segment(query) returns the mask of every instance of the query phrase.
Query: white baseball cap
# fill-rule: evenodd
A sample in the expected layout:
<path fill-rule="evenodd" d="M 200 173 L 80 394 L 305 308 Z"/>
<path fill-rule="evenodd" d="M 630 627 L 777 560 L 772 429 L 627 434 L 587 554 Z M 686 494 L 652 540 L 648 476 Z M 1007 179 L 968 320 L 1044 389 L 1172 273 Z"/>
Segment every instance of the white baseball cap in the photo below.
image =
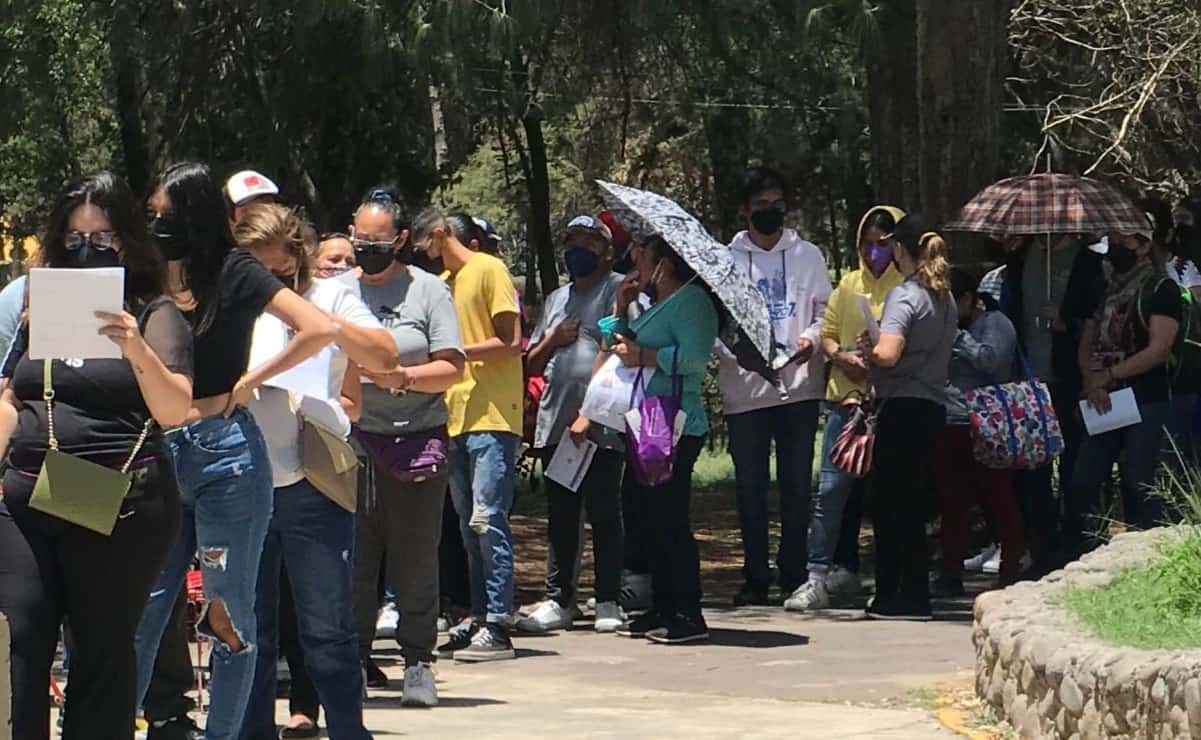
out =
<path fill-rule="evenodd" d="M 266 196 L 276 196 L 279 192 L 279 188 L 271 179 L 256 171 L 250 170 L 243 170 L 230 177 L 226 184 L 226 191 L 230 200 L 235 207 L 240 206 L 253 199 Z"/>

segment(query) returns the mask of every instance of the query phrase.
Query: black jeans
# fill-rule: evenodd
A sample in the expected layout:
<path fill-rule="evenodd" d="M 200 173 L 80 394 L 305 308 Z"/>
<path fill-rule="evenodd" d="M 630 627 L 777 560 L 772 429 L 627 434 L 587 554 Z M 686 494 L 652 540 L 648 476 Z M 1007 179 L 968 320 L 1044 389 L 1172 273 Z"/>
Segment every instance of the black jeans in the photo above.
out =
<path fill-rule="evenodd" d="M 929 601 L 928 562 L 925 525 L 936 438 L 945 424 L 945 409 L 941 404 L 914 398 L 890 398 L 883 402 L 877 421 L 877 434 L 873 451 L 872 485 L 873 525 L 875 545 L 876 593 L 877 604 L 897 603 L 910 608 L 925 608 Z"/>
<path fill-rule="evenodd" d="M 650 548 L 647 521 L 648 514 L 645 501 L 640 487 L 631 468 L 626 466 L 622 475 L 621 488 L 621 502 L 623 533 L 623 569 L 631 574 L 646 575 L 651 572 L 650 557 Z"/>
<path fill-rule="evenodd" d="M 184 716 L 195 707 L 195 702 L 186 695 L 195 685 L 195 675 L 189 648 L 188 631 L 188 607 L 185 589 L 181 589 L 169 621 L 161 639 L 150 684 L 143 702 L 144 715 L 148 722 L 163 721 Z"/>
<path fill-rule="evenodd" d="M 303 715 L 309 718 L 316 724 L 319 719 L 320 709 L 319 696 L 305 665 L 303 647 L 301 643 L 295 605 L 291 588 L 281 587 L 279 591 L 280 600 L 279 617 L 279 648 L 287 663 L 289 671 L 289 712 L 293 715 Z M 288 584 L 287 567 L 285 563 L 281 567 L 280 584 Z"/>
<path fill-rule="evenodd" d="M 577 494 L 544 476 L 548 499 L 547 598 L 555 601 L 565 608 L 570 608 L 576 596 L 576 568 L 580 554 L 581 510 L 585 509 L 591 525 L 595 566 L 595 595 L 598 603 L 617 602 L 620 596 L 622 557 L 622 527 L 619 489 L 624 465 L 623 452 L 599 448 Z M 547 451 L 547 461 L 555 453 L 552 448 Z"/>
<path fill-rule="evenodd" d="M 868 486 L 867 479 L 855 480 L 843 512 L 839 537 L 833 558 L 834 564 L 856 574 L 860 572 L 860 555 L 859 538 L 865 505 L 865 500 Z"/>
<path fill-rule="evenodd" d="M 130 737 L 134 728 L 136 671 L 134 636 L 150 592 L 179 530 L 180 508 L 178 488 L 170 463 L 162 461 L 152 464 L 140 486 L 141 496 L 126 501 L 110 537 L 72 525 L 27 507 L 35 479 L 10 469 L 4 476 L 4 497 L 0 504 L 0 610 L 8 617 L 11 633 L 12 736 L 21 740 L 46 740 L 49 736 L 49 672 L 63 619 L 69 619 L 73 636 L 70 676 L 64 722 L 64 739 Z"/>
<path fill-rule="evenodd" d="M 647 515 L 646 526 L 652 581 L 654 610 L 662 617 L 667 618 L 678 615 L 700 620 L 702 594 L 698 548 L 690 525 L 690 501 L 693 469 L 703 446 L 703 437 L 683 436 L 678 445 L 672 478 L 664 484 L 652 487 L 638 486 Z"/>
<path fill-rule="evenodd" d="M 356 514 L 353 597 L 353 610 L 361 656 L 369 656 L 374 637 L 379 605 L 378 589 L 380 564 L 385 558 L 387 578 L 396 596 L 400 620 L 396 636 L 407 665 L 433 662 L 440 608 L 439 579 L 439 551 L 447 477 L 440 475 L 420 483 L 402 483 L 365 459 L 360 470 L 358 501 Z"/>
<path fill-rule="evenodd" d="M 442 605 L 444 610 L 448 612 L 452 610 L 467 612 L 471 607 L 469 564 L 462 537 L 460 521 L 447 490 L 444 496 L 441 537 L 439 544 L 439 579 Z"/>

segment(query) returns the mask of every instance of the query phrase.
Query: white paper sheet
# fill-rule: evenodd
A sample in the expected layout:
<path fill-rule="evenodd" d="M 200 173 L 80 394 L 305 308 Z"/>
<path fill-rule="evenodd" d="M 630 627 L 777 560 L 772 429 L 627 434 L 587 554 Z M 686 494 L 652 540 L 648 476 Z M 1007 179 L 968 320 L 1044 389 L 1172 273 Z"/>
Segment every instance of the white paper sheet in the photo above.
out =
<path fill-rule="evenodd" d="M 552 457 L 545 470 L 545 475 L 574 493 L 578 491 L 595 455 L 598 445 L 590 440 L 584 440 L 583 445 L 577 446 L 571 437 L 570 430 L 566 430 L 559 442 Z"/>
<path fill-rule="evenodd" d="M 874 315 L 868 297 L 862 294 L 857 294 L 858 299 L 866 330 L 870 340 L 874 344 L 878 342 L 880 337 L 880 326 Z"/>
<path fill-rule="evenodd" d="M 119 314 L 123 311 L 125 270 L 120 268 L 62 269 L 34 268 L 29 275 L 30 313 L 29 355 L 31 359 L 121 359 L 120 347 L 109 338 L 97 333 L 105 323 L 94 316 L 96 310 Z"/>
<path fill-rule="evenodd" d="M 581 408 L 581 413 L 590 420 L 615 430 L 625 432 L 624 416 L 631 406 L 631 395 L 635 406 L 641 402 L 644 394 L 640 392 L 632 394 L 639 369 L 623 367 L 619 356 L 611 355 L 590 381 Z M 656 369 L 643 367 L 643 387 L 653 379 Z"/>
<path fill-rule="evenodd" d="M 1092 436 L 1138 424 L 1142 421 L 1141 414 L 1132 389 L 1128 388 L 1110 393 L 1111 410 L 1105 414 L 1100 413 L 1085 401 L 1080 401 L 1080 407 L 1082 415 L 1088 434 Z"/>

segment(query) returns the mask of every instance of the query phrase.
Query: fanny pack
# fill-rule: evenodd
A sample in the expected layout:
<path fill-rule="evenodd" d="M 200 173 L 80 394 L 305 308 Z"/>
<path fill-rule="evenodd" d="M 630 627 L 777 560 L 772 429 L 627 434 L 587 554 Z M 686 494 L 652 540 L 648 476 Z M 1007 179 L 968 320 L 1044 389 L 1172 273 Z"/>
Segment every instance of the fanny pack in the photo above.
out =
<path fill-rule="evenodd" d="M 448 435 L 444 428 L 399 436 L 366 432 L 356 428 L 354 434 L 374 464 L 389 475 L 402 483 L 422 483 L 443 473 L 447 468 Z"/>
<path fill-rule="evenodd" d="M 29 502 L 31 508 L 106 536 L 111 535 L 123 502 L 130 492 L 134 477 L 130 468 L 144 444 L 153 425 L 153 419 L 148 418 L 121 469 L 109 468 L 61 451 L 55 432 L 53 407 L 55 395 L 52 386 L 52 360 L 43 360 L 43 396 L 47 408 L 48 448 Z"/>
<path fill-rule="evenodd" d="M 303 474 L 316 489 L 340 507 L 352 514 L 356 511 L 359 460 L 351 445 L 340 435 L 303 416 L 300 438 Z"/>

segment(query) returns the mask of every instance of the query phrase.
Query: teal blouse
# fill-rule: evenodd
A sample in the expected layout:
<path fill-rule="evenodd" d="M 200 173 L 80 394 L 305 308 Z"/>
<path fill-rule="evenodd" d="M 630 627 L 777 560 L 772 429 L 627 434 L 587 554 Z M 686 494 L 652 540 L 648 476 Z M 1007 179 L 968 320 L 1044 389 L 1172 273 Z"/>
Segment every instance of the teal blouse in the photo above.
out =
<path fill-rule="evenodd" d="M 687 416 L 684 431 L 686 436 L 704 436 L 708 431 L 708 422 L 701 395 L 702 384 L 718 333 L 718 315 L 711 299 L 705 289 L 689 283 L 646 311 L 631 324 L 623 317 L 618 323 L 617 333 L 627 330 L 635 334 L 633 341 L 640 346 L 657 350 L 657 370 L 646 389 L 648 396 L 670 396 L 672 392 L 673 361 L 682 381 L 682 406 Z"/>

